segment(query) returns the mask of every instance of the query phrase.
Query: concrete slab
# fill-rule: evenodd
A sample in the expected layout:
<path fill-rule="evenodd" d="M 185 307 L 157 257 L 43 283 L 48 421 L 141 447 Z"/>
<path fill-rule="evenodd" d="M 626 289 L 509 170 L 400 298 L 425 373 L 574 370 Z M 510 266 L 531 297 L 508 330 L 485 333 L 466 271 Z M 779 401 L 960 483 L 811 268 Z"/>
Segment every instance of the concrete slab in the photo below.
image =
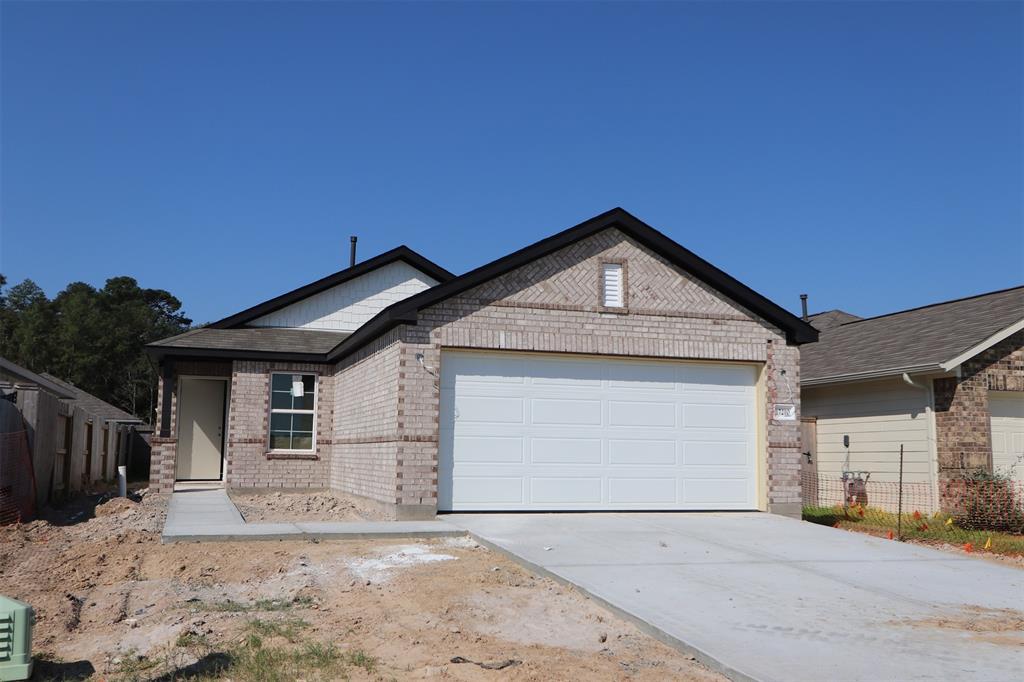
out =
<path fill-rule="evenodd" d="M 441 518 L 537 571 L 573 585 L 638 624 L 653 635 L 684 650 L 736 680 L 782 681 L 859 680 L 1017 680 L 1024 669 L 1024 633 L 969 630 L 979 618 L 1012 621 L 1024 615 L 1002 611 L 1024 609 L 1024 571 L 976 559 L 764 514 L 452 514 Z"/>
<path fill-rule="evenodd" d="M 418 538 L 461 536 L 466 532 L 441 521 L 399 522 L 320 522 L 298 523 L 246 523 L 224 489 L 177 491 L 172 494 L 161 539 L 163 543 L 180 542 L 198 542 L 303 539 L 315 538 L 322 539 Z"/>

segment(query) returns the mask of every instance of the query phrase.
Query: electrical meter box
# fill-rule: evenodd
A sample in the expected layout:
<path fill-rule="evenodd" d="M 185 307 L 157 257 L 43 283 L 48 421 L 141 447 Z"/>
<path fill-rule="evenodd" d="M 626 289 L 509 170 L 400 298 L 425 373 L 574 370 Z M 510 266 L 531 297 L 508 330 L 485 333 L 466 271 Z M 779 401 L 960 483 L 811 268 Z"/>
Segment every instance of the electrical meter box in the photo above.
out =
<path fill-rule="evenodd" d="M 34 621 L 34 612 L 31 606 L 18 600 L 0 596 L 0 682 L 11 682 L 30 679 L 32 672 L 33 663 L 31 651 L 31 638 Z"/>

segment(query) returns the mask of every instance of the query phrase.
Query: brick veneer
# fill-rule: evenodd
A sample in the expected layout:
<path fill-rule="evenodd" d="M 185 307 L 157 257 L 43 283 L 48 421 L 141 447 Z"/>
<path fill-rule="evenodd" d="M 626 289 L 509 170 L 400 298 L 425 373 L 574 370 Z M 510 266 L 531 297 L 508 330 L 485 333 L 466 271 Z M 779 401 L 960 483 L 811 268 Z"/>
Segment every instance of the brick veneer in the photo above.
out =
<path fill-rule="evenodd" d="M 435 377 L 418 366 L 414 355 L 422 352 L 426 365 L 440 369 L 443 348 L 462 348 L 558 352 L 667 358 L 746 361 L 765 364 L 767 447 L 762 455 L 770 510 L 798 515 L 800 504 L 799 473 L 799 422 L 772 422 L 770 418 L 774 400 L 799 405 L 799 348 L 787 345 L 782 333 L 709 289 L 613 228 L 577 243 L 487 283 L 422 311 L 417 325 L 402 328 L 399 394 L 406 411 L 398 418 L 401 437 L 397 470 L 397 503 L 400 516 L 427 516 L 436 509 L 439 400 Z M 629 263 L 628 309 L 617 313 L 601 312 L 598 298 L 600 262 L 618 258 Z"/>
<path fill-rule="evenodd" d="M 398 436 L 399 403 L 398 398 L 399 367 L 398 358 L 399 344 L 397 331 L 392 331 L 371 343 L 339 364 L 335 378 L 336 407 L 333 455 L 330 472 L 330 488 L 372 499 L 392 509 L 396 503 L 396 459 Z"/>
<path fill-rule="evenodd" d="M 959 378 L 934 379 L 937 452 L 940 480 L 962 477 L 972 471 L 992 469 L 991 425 L 988 398 L 988 391 L 1024 391 L 1024 332 L 1018 332 L 961 365 Z"/>
<path fill-rule="evenodd" d="M 234 361 L 232 372 L 228 419 L 227 460 L 227 486 L 238 488 L 326 488 L 328 484 L 329 465 L 333 442 L 334 401 L 335 397 L 333 370 L 330 366 L 310 363 Z M 269 452 L 269 416 L 270 376 L 275 371 L 311 373 L 317 374 L 316 450 L 310 454 L 274 454 Z"/>

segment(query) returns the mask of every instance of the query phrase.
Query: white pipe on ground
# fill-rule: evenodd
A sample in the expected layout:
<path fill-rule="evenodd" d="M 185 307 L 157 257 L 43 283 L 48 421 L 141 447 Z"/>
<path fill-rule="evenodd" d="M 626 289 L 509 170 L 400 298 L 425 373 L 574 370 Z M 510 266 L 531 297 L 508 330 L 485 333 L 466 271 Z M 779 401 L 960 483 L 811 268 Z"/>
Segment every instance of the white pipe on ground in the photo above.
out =
<path fill-rule="evenodd" d="M 119 497 L 125 498 L 127 494 L 126 479 L 126 466 L 117 466 L 118 480 L 118 491 Z"/>

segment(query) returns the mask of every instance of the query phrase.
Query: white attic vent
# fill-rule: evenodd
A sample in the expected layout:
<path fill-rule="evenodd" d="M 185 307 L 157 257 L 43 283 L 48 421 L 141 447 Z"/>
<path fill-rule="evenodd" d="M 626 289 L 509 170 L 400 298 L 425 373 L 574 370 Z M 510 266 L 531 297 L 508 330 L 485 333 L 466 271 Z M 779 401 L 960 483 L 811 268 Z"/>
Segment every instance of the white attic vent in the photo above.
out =
<path fill-rule="evenodd" d="M 615 263 L 606 263 L 602 265 L 602 276 L 603 280 L 602 295 L 603 296 L 602 305 L 606 307 L 623 307 L 624 303 L 623 286 L 622 265 Z"/>

